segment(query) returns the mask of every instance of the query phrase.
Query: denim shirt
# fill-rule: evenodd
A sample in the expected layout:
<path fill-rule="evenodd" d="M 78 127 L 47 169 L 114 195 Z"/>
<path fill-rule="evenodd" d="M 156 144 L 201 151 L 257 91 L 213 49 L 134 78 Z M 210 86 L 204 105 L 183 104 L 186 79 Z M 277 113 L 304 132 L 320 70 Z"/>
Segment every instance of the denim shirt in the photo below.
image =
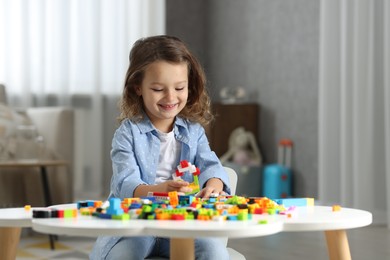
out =
<path fill-rule="evenodd" d="M 121 199 L 133 197 L 136 187 L 143 184 L 155 184 L 156 172 L 159 160 L 160 146 L 160 140 L 156 129 L 148 118 L 144 117 L 141 121 L 136 123 L 128 119 L 124 120 L 116 131 L 113 138 L 112 145 L 111 156 L 113 168 L 113 175 L 111 181 L 111 192 L 109 198 L 116 197 Z M 199 168 L 200 172 L 199 179 L 199 184 L 202 189 L 209 178 L 219 178 L 224 184 L 224 192 L 230 193 L 228 176 L 215 153 L 211 150 L 203 127 L 197 123 L 192 123 L 177 116 L 174 125 L 174 133 L 175 137 L 181 144 L 181 149 L 180 160 L 186 160 Z M 104 259 L 112 247 L 116 244 L 120 237 L 99 237 L 91 254 L 91 259 Z M 193 180 L 191 173 L 186 173 L 182 177 L 185 181 L 192 182 Z"/>

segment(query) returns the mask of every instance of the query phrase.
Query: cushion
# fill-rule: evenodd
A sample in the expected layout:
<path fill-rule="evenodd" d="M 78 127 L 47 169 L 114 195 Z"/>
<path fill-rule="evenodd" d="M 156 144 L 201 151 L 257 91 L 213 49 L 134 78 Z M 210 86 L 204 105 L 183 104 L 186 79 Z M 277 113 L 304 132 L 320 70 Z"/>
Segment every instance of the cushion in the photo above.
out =
<path fill-rule="evenodd" d="M 26 113 L 16 111 L 3 103 L 0 103 L 0 160 L 15 159 L 33 159 L 33 157 L 37 157 L 37 153 L 42 147 L 41 139 L 30 119 Z"/>
<path fill-rule="evenodd" d="M 3 103 L 0 103 L 0 127 L 4 124 L 8 126 L 8 130 L 10 130 L 16 126 L 17 125 L 30 125 L 33 123 L 32 122 L 29 118 L 26 113 L 22 112 L 18 112 Z"/>

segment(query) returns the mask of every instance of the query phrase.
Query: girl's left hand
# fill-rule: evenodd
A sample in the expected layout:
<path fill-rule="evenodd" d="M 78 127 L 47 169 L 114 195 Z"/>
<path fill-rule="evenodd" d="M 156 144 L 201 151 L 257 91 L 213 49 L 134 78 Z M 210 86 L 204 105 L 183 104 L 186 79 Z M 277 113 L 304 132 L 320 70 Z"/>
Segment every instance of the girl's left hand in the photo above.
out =
<path fill-rule="evenodd" d="M 213 194 L 224 195 L 225 193 L 223 190 L 223 183 L 220 179 L 216 178 L 212 178 L 207 181 L 205 188 L 202 189 L 197 195 L 197 197 L 205 198 L 209 198 L 211 194 Z"/>

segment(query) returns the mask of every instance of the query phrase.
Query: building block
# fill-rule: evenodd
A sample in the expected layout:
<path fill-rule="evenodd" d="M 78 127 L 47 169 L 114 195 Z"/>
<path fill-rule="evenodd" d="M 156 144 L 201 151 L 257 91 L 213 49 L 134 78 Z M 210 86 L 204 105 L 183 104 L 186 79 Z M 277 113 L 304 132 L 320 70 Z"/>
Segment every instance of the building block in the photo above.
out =
<path fill-rule="evenodd" d="M 114 215 L 119 215 L 123 214 L 123 209 L 121 207 L 121 200 L 118 198 L 111 198 L 109 201 L 110 204 L 107 210 L 106 211 L 107 214 Z"/>
<path fill-rule="evenodd" d="M 314 198 L 286 198 L 284 199 L 276 199 L 274 200 L 277 204 L 282 205 L 285 207 L 295 206 L 299 207 L 300 206 L 314 206 Z"/>
<path fill-rule="evenodd" d="M 192 190 L 191 192 L 187 192 L 186 195 L 193 194 L 195 194 L 200 191 L 198 176 L 199 176 L 200 172 L 199 168 L 196 167 L 189 162 L 185 160 L 182 160 L 178 166 L 174 174 L 173 175 L 173 180 L 182 180 L 181 175 L 182 177 L 185 172 L 187 172 L 191 173 L 193 177 L 193 181 L 189 186 Z"/>
<path fill-rule="evenodd" d="M 340 211 L 341 210 L 341 206 L 339 205 L 333 205 L 332 207 L 332 211 L 335 212 Z"/>

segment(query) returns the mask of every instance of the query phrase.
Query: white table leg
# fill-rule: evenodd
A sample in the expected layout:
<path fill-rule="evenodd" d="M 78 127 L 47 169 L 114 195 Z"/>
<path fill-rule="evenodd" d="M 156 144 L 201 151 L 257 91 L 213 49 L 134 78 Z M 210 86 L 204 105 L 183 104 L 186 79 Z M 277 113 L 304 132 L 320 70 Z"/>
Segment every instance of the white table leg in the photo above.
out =
<path fill-rule="evenodd" d="M 20 239 L 21 229 L 20 227 L 1 227 L 0 230 L 0 245 L 1 259 L 8 260 L 12 260 L 16 259 L 16 255 L 19 242 Z"/>
<path fill-rule="evenodd" d="M 328 230 L 330 231 L 325 231 L 325 234 L 327 242 L 329 257 L 330 260 L 351 260 L 351 256 L 349 246 L 347 235 L 345 230 Z"/>
<path fill-rule="evenodd" d="M 195 258 L 194 239 L 188 238 L 171 238 L 170 241 L 170 259 L 173 260 L 194 260 Z"/>

